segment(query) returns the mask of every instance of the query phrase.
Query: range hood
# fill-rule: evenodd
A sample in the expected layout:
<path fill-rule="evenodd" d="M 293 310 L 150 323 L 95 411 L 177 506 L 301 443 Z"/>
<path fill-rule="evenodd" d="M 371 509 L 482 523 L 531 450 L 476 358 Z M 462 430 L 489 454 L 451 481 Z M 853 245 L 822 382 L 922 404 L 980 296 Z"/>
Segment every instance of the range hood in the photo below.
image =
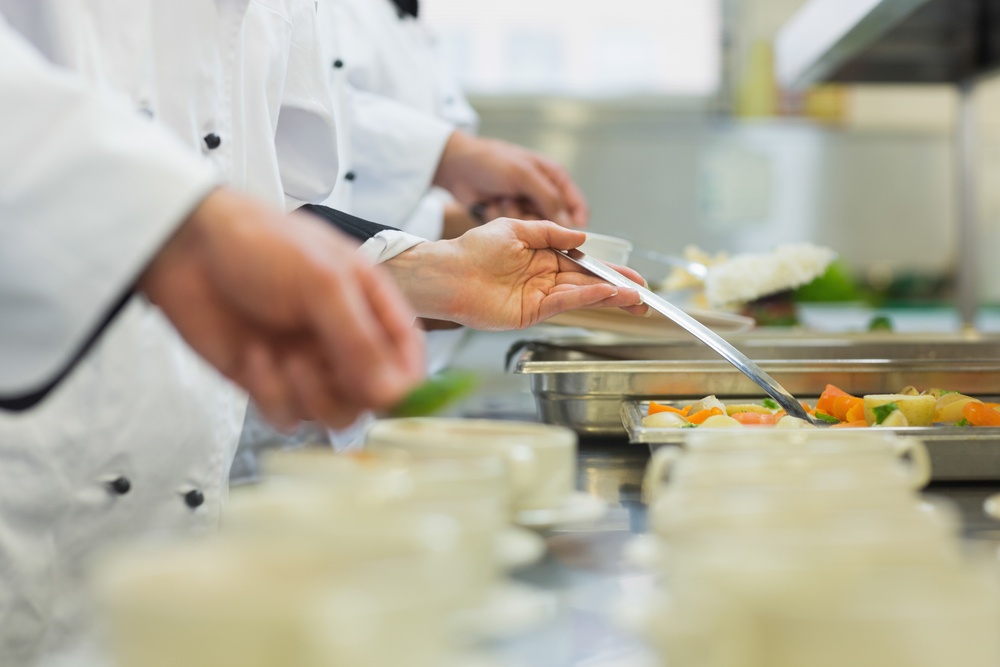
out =
<path fill-rule="evenodd" d="M 777 73 L 780 84 L 791 89 L 824 82 L 879 83 L 960 83 L 1000 67 L 1000 0 L 810 0 L 779 33 L 775 43 Z"/>

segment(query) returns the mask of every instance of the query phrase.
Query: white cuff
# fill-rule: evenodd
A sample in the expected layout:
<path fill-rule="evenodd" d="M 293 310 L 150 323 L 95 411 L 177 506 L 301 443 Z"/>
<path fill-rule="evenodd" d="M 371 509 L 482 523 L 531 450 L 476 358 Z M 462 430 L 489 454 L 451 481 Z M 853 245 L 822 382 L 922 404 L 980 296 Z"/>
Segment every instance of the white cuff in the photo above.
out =
<path fill-rule="evenodd" d="M 427 240 L 401 231 L 392 230 L 380 232 L 363 243 L 359 250 L 362 254 L 376 264 L 385 262 L 417 245 Z"/>

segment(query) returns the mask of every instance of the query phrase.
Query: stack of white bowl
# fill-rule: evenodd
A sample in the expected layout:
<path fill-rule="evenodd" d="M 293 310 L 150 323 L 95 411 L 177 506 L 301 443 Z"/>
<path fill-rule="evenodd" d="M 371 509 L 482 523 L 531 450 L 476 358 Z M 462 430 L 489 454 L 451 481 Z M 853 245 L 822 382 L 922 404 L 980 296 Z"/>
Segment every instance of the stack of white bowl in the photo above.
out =
<path fill-rule="evenodd" d="M 508 580 L 507 571 L 542 557 L 545 543 L 539 535 L 512 525 L 512 519 L 562 501 L 572 493 L 575 470 L 576 437 L 570 430 L 541 425 L 459 420 L 391 420 L 374 427 L 368 451 L 339 455 L 329 450 L 312 449 L 273 453 L 266 461 L 264 482 L 234 492 L 224 517 L 222 535 L 207 541 L 133 550 L 107 563 L 100 581 L 110 620 L 110 636 L 119 667 L 201 666 L 282 667 L 383 667 L 389 665 L 440 667 L 462 661 L 486 639 L 523 630 L 548 618 L 556 603 L 550 594 Z"/>
<path fill-rule="evenodd" d="M 651 530 L 659 544 L 654 566 L 662 575 L 662 587 L 642 629 L 665 663 L 673 667 L 939 667 L 958 664 L 994 667 L 1000 663 L 1000 582 L 994 561 L 981 560 L 962 550 L 958 513 L 947 503 L 922 500 L 916 492 L 929 480 L 928 456 L 921 442 L 881 434 L 847 433 L 820 429 L 789 432 L 763 431 L 735 434 L 703 434 L 690 439 L 687 451 L 660 449 L 654 457 L 647 474 Z"/>

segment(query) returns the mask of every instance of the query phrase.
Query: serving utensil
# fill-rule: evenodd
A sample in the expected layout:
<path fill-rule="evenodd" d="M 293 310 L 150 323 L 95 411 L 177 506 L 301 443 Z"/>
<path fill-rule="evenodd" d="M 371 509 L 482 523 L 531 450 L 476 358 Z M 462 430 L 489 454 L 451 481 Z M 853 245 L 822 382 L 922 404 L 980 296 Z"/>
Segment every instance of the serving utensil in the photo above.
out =
<path fill-rule="evenodd" d="M 631 253 L 668 266 L 680 268 L 691 275 L 703 281 L 707 278 L 709 271 L 709 266 L 703 263 L 690 260 L 680 257 L 666 254 L 643 248 L 635 247 Z"/>
<path fill-rule="evenodd" d="M 567 258 L 596 276 L 615 286 L 636 289 L 639 293 L 643 303 L 665 316 L 703 342 L 761 388 L 783 408 L 787 414 L 817 425 L 827 424 L 808 415 L 797 399 L 748 357 L 713 331 L 670 302 L 654 293 L 642 285 L 636 283 L 605 264 L 586 255 L 578 250 L 562 251 Z"/>

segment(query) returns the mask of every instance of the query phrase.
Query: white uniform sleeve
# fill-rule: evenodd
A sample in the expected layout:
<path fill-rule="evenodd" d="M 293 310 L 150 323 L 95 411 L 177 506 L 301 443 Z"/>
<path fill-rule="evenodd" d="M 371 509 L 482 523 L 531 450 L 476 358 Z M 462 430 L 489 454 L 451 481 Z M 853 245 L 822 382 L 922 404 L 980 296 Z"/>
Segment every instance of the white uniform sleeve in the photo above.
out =
<path fill-rule="evenodd" d="M 388 230 L 380 232 L 363 243 L 359 248 L 359 252 L 374 263 L 383 263 L 419 244 L 427 240 L 405 232 L 393 230 Z"/>
<path fill-rule="evenodd" d="M 359 216 L 393 226 L 401 226 L 406 220 L 399 215 L 401 211 L 412 212 L 431 185 L 446 144 L 455 128 L 453 124 L 385 97 L 348 86 L 349 110 L 351 115 L 352 151 L 354 155 L 353 210 Z"/>
<path fill-rule="evenodd" d="M 421 198 L 416 207 L 400 226 L 402 230 L 429 240 L 441 240 L 444 230 L 444 221 L 446 205 L 450 198 L 450 194 L 437 188 L 433 188 Z"/>
<path fill-rule="evenodd" d="M 338 144 L 334 113 L 334 99 L 317 33 L 316 6 L 313 2 L 297 2 L 292 20 L 293 30 L 287 74 L 277 126 L 275 140 L 283 188 L 292 208 L 301 203 L 320 203 L 328 197 L 336 182 L 338 170 Z"/>
<path fill-rule="evenodd" d="M 216 174 L 169 135 L 118 102 L 96 95 L 82 80 L 48 63 L 0 17 L 0 179 L 0 401 L 39 391 L 63 372 L 123 296 L 157 250 L 192 209 L 219 182 Z"/>

